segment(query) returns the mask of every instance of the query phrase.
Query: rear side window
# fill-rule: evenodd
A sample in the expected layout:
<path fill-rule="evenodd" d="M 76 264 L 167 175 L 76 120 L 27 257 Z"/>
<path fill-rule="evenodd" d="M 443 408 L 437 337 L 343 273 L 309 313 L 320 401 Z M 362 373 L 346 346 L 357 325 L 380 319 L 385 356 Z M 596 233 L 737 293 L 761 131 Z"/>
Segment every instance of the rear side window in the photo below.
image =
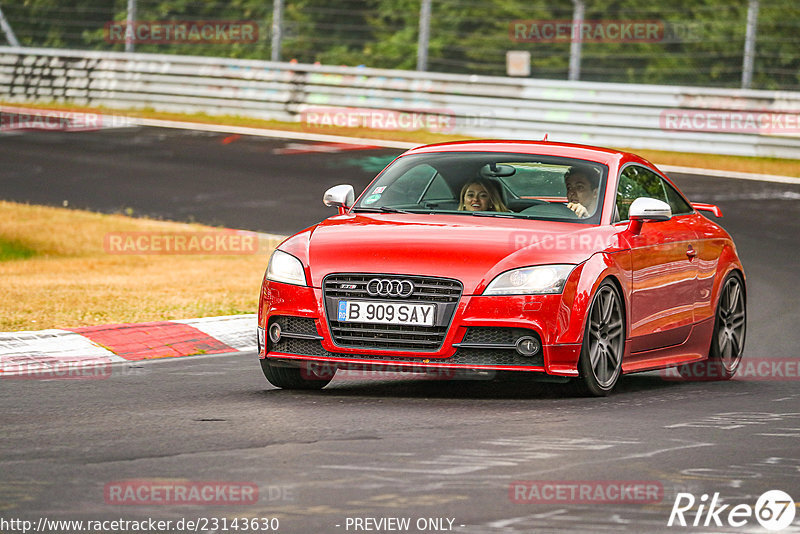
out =
<path fill-rule="evenodd" d="M 691 213 L 693 209 L 689 203 L 679 194 L 675 188 L 665 181 L 664 184 L 667 197 L 667 201 L 671 208 L 673 215 L 679 215 Z"/>

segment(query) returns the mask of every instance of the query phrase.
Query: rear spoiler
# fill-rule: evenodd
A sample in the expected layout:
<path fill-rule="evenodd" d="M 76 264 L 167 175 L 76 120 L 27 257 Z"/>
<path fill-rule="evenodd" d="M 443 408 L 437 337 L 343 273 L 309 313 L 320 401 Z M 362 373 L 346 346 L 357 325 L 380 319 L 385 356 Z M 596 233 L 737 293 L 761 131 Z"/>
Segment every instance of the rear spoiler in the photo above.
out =
<path fill-rule="evenodd" d="M 719 207 L 715 205 L 711 204 L 703 203 L 696 203 L 692 202 L 691 205 L 696 210 L 707 211 L 713 213 L 714 217 L 720 218 L 723 216 L 721 211 Z"/>

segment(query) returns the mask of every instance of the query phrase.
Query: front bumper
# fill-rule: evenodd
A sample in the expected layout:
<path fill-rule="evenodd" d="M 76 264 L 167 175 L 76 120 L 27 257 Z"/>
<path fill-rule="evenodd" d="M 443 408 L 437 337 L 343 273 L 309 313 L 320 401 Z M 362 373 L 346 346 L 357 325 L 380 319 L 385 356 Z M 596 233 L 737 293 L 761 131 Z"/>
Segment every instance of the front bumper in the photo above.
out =
<path fill-rule="evenodd" d="M 302 365 L 304 361 L 327 365 L 358 366 L 365 368 L 395 368 L 416 371 L 430 369 L 489 371 L 526 371 L 566 377 L 578 377 L 578 363 L 581 347 L 580 342 L 563 342 L 564 335 L 569 329 L 569 310 L 561 295 L 487 296 L 461 296 L 441 346 L 431 351 L 413 351 L 338 346 L 332 340 L 321 289 L 268 282 L 263 287 L 258 326 L 267 330 L 275 322 L 280 323 L 282 336 L 278 343 L 271 342 L 268 335 L 259 356 L 290 365 Z M 513 340 L 522 336 L 535 337 L 541 346 L 537 354 L 523 357 L 514 349 Z"/>

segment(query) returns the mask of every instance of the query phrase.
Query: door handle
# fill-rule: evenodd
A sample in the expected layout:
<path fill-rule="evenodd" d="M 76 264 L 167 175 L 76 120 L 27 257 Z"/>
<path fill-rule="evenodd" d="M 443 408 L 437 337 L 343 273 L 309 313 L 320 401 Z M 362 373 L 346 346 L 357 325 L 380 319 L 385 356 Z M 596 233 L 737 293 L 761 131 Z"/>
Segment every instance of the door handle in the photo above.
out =
<path fill-rule="evenodd" d="M 685 254 L 689 257 L 688 258 L 690 262 L 697 254 L 697 252 L 690 244 Z"/>

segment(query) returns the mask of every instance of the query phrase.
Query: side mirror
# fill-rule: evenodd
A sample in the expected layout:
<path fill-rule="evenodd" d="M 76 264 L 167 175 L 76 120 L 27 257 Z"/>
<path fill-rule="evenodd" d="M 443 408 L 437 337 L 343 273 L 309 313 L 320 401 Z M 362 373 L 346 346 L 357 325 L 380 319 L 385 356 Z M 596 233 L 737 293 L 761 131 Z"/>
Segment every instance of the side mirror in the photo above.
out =
<path fill-rule="evenodd" d="M 638 197 L 631 205 L 629 211 L 629 219 L 634 220 L 641 220 L 664 221 L 669 220 L 672 216 L 671 207 L 666 203 L 660 200 L 646 197 Z"/>
<path fill-rule="evenodd" d="M 633 234 L 638 234 L 644 221 L 664 221 L 669 220 L 672 216 L 671 207 L 666 203 L 657 199 L 646 197 L 639 197 L 630 205 L 628 217 L 630 221 L 629 229 Z"/>
<path fill-rule="evenodd" d="M 337 207 L 341 215 L 347 210 L 346 209 L 353 205 L 355 197 L 354 190 L 352 186 L 348 184 L 334 186 L 326 191 L 323 196 L 323 203 L 329 207 Z"/>

